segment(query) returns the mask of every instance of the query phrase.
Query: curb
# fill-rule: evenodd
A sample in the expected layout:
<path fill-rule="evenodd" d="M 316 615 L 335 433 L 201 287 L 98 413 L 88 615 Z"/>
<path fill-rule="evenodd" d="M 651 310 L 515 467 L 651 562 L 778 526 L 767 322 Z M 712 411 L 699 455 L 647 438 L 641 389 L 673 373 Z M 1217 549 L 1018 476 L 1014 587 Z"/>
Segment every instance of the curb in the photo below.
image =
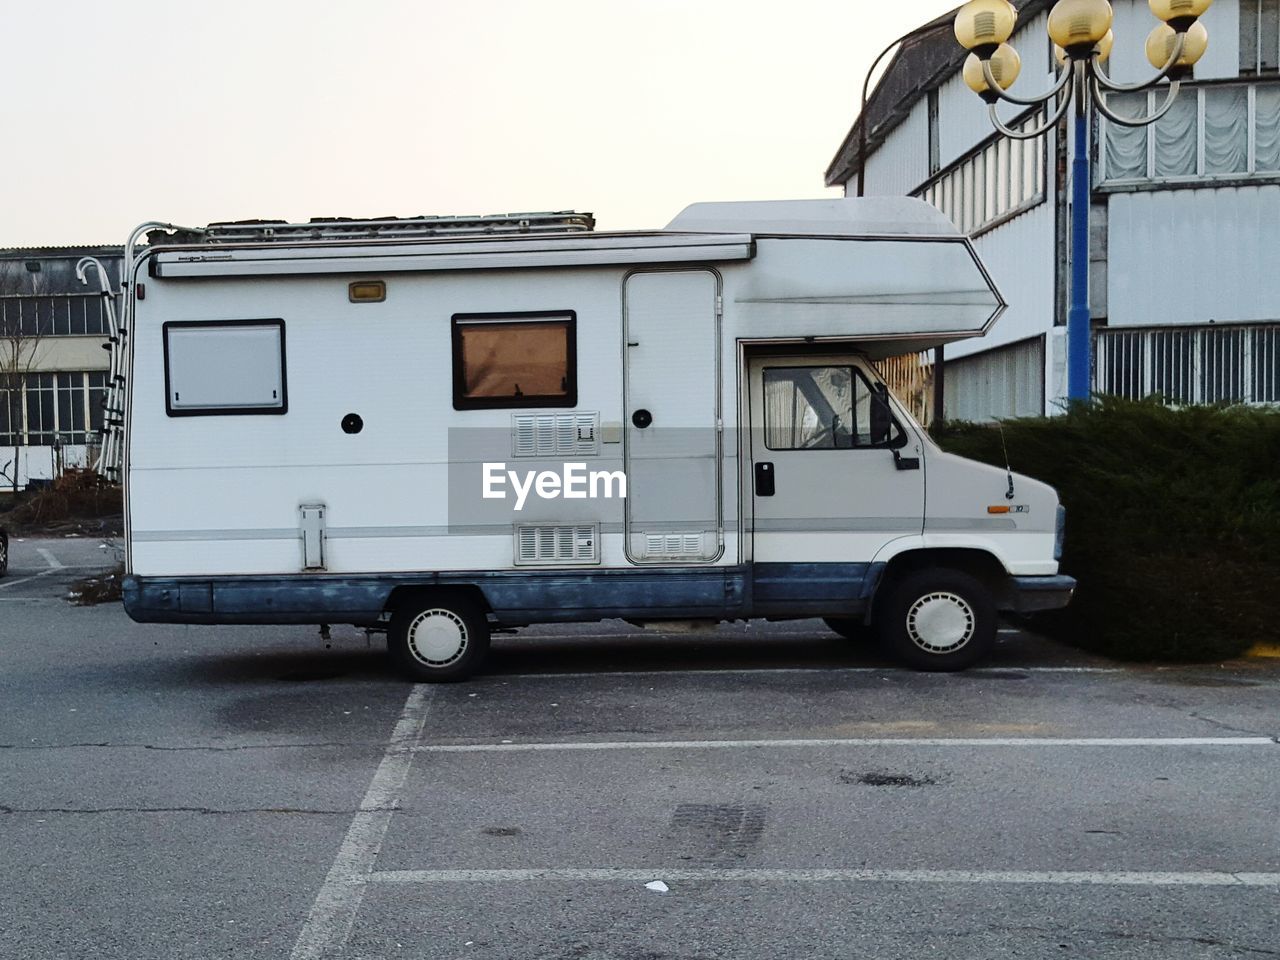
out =
<path fill-rule="evenodd" d="M 1246 658 L 1255 659 L 1280 659 L 1280 643 L 1257 643 L 1244 653 Z"/>

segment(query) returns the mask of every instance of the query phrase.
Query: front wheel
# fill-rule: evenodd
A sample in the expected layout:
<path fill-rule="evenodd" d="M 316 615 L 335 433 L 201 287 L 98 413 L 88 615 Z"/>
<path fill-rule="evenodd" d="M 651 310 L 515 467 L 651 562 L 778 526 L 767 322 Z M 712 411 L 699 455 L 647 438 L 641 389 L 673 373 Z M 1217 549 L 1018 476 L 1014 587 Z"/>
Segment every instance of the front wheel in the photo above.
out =
<path fill-rule="evenodd" d="M 916 570 L 892 587 L 876 618 L 879 638 L 888 653 L 905 664 L 925 671 L 953 671 L 965 669 L 987 656 L 995 644 L 997 619 L 994 601 L 985 585 L 969 574 L 957 569 Z"/>
<path fill-rule="evenodd" d="M 424 597 L 401 604 L 393 613 L 388 632 L 388 649 L 392 660 L 401 671 L 417 682 L 452 682 L 466 679 L 479 669 L 488 651 L 490 635 L 486 615 L 478 605 L 462 597 Z"/>
<path fill-rule="evenodd" d="M 8 569 L 8 538 L 6 533 L 0 529 L 0 576 L 4 576 Z"/>

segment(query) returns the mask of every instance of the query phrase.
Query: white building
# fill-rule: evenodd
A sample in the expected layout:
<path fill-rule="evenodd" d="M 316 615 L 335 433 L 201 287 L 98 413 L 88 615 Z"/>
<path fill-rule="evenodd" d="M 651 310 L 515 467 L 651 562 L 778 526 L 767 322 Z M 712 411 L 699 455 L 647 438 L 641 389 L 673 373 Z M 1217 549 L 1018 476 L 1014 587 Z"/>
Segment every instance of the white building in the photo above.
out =
<path fill-rule="evenodd" d="M 1253 403 L 1280 402 L 1280 0 L 1217 0 L 1202 19 L 1211 38 L 1207 52 L 1169 114 L 1150 128 L 1125 128 L 1095 117 L 1091 227 L 1091 304 L 1095 327 L 1094 389 L 1134 397 L 1156 394 L 1187 402 L 1243 401 Z M 1069 119 L 1038 141 L 1019 142 L 996 135 L 985 104 L 966 87 L 959 73 L 966 54 L 953 37 L 951 13 L 927 26 L 897 53 L 827 171 L 827 183 L 857 195 L 860 123 L 867 125 L 865 195 L 908 194 L 930 200 L 972 237 L 1011 308 L 985 339 L 947 347 L 944 396 L 946 417 L 975 420 L 1050 412 L 1065 394 L 1065 333 L 1068 281 Z M 1026 97 L 1049 90 L 1055 65 L 1046 29 L 1051 0 L 1014 0 L 1020 12 L 1012 43 L 1022 57 L 1022 75 L 1010 92 Z M 1156 23 L 1145 0 L 1114 0 L 1116 45 L 1106 68 L 1117 82 L 1138 82 L 1155 74 L 1144 56 L 1144 39 Z M 1153 92 L 1115 96 L 1108 102 L 1117 112 L 1137 116 L 1162 102 L 1164 85 Z M 1013 105 L 1002 104 L 1001 118 L 1035 123 L 1044 113 L 1023 117 Z"/>
<path fill-rule="evenodd" d="M 97 274 L 90 271 L 86 285 L 76 277 L 76 265 L 82 256 L 95 256 L 103 265 L 114 288 L 122 255 L 121 247 L 93 246 L 83 247 L 0 249 L 0 492 L 27 486 L 29 480 L 49 480 L 66 467 L 89 465 L 100 436 L 110 357 L 106 349 L 110 328 Z"/>

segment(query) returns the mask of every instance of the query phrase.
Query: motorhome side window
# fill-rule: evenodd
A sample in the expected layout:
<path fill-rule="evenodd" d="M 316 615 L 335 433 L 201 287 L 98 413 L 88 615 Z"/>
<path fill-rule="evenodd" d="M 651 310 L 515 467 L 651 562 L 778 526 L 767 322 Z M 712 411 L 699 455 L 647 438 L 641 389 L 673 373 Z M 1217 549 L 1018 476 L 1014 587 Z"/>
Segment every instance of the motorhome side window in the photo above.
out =
<path fill-rule="evenodd" d="M 832 449 L 897 446 L 906 436 L 893 420 L 886 400 L 881 397 L 859 370 L 846 365 L 819 366 L 766 368 L 763 375 L 765 414 L 765 444 L 771 450 Z"/>
<path fill-rule="evenodd" d="M 575 406 L 577 401 L 576 364 L 576 314 L 572 311 L 546 313 L 490 314 L 459 314 L 452 317 L 453 368 L 453 397 L 455 409 L 468 409 Z"/>
<path fill-rule="evenodd" d="M 169 416 L 204 416 L 252 414 L 281 415 L 287 412 L 284 321 L 278 319 L 261 320 L 195 321 L 174 321 L 163 324 L 165 373 L 166 409 Z"/>

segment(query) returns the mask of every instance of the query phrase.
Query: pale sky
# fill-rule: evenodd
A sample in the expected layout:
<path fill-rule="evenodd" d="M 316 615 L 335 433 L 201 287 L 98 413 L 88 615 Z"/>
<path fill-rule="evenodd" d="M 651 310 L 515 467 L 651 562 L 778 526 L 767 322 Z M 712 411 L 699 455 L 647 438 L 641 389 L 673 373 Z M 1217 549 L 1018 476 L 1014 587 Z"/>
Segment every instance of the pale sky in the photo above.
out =
<path fill-rule="evenodd" d="M 480 214 L 555 209 L 594 211 L 602 229 L 659 227 L 695 200 L 824 197 L 823 172 L 855 117 L 862 76 L 875 55 L 895 37 L 954 6 L 958 0 L 783 0 L 204 0 L 0 0 L 0 91 L 0 246 L 122 242 L 133 225 L 153 219 L 191 225 L 234 219 Z"/>

